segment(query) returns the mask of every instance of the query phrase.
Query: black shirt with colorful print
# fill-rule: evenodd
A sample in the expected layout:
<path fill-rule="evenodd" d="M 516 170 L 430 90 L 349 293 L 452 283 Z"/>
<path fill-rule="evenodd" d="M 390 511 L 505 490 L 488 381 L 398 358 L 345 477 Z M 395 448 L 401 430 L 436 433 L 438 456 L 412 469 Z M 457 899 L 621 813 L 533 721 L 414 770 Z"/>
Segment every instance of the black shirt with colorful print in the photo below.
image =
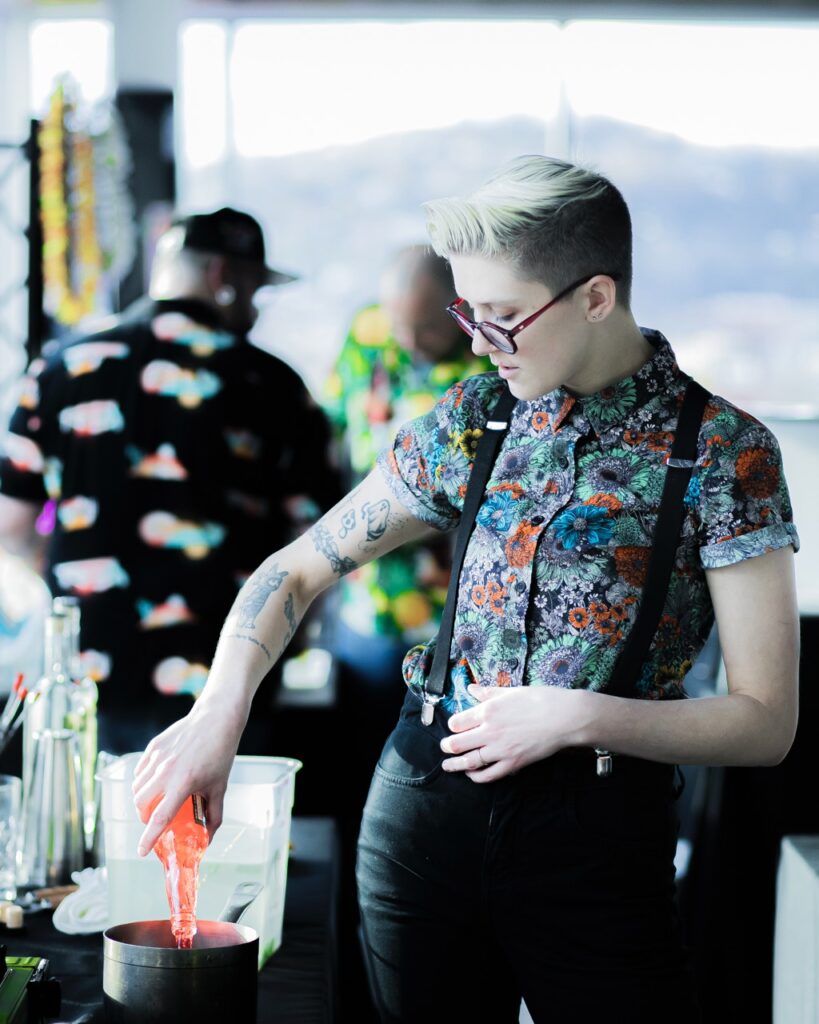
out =
<path fill-rule="evenodd" d="M 25 375 L 0 462 L 0 491 L 8 496 L 44 504 L 43 518 L 54 523 L 47 540 L 46 580 L 54 594 L 77 595 L 81 600 L 83 669 L 100 683 L 100 707 L 133 706 L 134 698 L 199 693 L 203 687 L 221 626 L 241 584 L 265 556 L 275 551 L 340 497 L 337 475 L 328 461 L 329 426 L 297 373 L 279 359 L 217 326 L 212 310 L 195 301 L 151 302 L 143 300 L 105 330 L 50 346 Z"/>

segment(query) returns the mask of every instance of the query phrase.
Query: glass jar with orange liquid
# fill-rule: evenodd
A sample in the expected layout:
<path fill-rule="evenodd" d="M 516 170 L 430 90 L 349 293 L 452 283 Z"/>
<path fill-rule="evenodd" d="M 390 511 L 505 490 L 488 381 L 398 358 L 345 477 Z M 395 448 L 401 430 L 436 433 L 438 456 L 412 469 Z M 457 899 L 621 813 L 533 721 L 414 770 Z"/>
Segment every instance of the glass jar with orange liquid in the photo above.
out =
<path fill-rule="evenodd" d="M 199 865 L 208 845 L 204 798 L 197 793 L 187 798 L 155 844 L 154 849 L 164 868 L 166 891 L 170 912 L 171 928 L 179 948 L 191 948 L 197 930 L 196 919 L 196 908 L 199 886 Z M 151 809 L 159 802 L 159 797 Z"/>

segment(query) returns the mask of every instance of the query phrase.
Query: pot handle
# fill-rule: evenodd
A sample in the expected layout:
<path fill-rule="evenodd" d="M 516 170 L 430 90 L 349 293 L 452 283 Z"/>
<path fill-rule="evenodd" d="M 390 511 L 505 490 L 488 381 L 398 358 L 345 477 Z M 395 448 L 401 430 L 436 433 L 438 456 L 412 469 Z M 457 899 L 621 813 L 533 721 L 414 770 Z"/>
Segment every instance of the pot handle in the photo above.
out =
<path fill-rule="evenodd" d="M 261 883 L 253 882 L 243 882 L 236 886 L 219 916 L 217 921 L 231 923 L 238 923 L 244 912 L 264 888 Z"/>

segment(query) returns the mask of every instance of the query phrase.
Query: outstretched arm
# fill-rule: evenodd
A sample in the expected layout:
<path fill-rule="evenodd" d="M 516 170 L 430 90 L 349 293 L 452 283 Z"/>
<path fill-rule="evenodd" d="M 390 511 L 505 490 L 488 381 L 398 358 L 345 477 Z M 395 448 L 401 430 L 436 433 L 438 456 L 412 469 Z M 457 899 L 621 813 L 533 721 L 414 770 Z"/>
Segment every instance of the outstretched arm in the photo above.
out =
<path fill-rule="evenodd" d="M 242 587 L 224 625 L 205 689 L 189 714 L 151 741 L 137 766 L 134 783 L 135 802 L 146 827 L 139 845 L 140 854 L 147 853 L 185 798 L 194 791 L 202 794 L 208 802 L 208 827 L 211 834 L 219 827 L 228 775 L 249 714 L 251 702 L 259 684 L 283 652 L 305 612 L 315 597 L 345 574 L 395 548 L 432 532 L 398 502 L 377 468 L 305 534 L 264 561 Z M 162 798 L 149 818 L 148 809 L 159 794 Z"/>

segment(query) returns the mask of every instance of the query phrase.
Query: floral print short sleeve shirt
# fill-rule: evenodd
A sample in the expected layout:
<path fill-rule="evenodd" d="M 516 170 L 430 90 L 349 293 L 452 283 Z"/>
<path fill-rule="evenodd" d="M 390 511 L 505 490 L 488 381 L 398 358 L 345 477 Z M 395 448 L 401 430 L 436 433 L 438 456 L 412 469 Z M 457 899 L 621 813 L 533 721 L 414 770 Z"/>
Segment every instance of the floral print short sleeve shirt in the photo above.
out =
<path fill-rule="evenodd" d="M 680 371 L 670 345 L 658 331 L 643 330 L 656 351 L 637 373 L 594 395 L 577 397 L 562 389 L 516 405 L 507 435 L 495 463 L 463 564 L 451 652 L 452 688 L 444 704 L 452 712 L 470 702 L 465 687 L 474 682 L 489 686 L 542 685 L 604 689 L 636 619 L 678 413 L 689 377 Z M 766 426 L 721 398 L 713 397 L 707 405 L 699 437 L 697 462 L 685 497 L 686 513 L 662 618 L 634 692 L 636 696 L 658 699 L 683 697 L 683 678 L 704 643 L 715 619 L 704 572 L 798 542 L 777 442 Z M 397 498 L 419 519 L 444 531 L 457 527 L 476 446 L 490 410 L 506 385 L 496 374 L 487 372 L 455 385 L 429 414 L 405 424 L 379 463 Z M 411 649 L 404 663 L 405 678 L 411 687 L 421 689 L 430 667 L 434 640 Z"/>

